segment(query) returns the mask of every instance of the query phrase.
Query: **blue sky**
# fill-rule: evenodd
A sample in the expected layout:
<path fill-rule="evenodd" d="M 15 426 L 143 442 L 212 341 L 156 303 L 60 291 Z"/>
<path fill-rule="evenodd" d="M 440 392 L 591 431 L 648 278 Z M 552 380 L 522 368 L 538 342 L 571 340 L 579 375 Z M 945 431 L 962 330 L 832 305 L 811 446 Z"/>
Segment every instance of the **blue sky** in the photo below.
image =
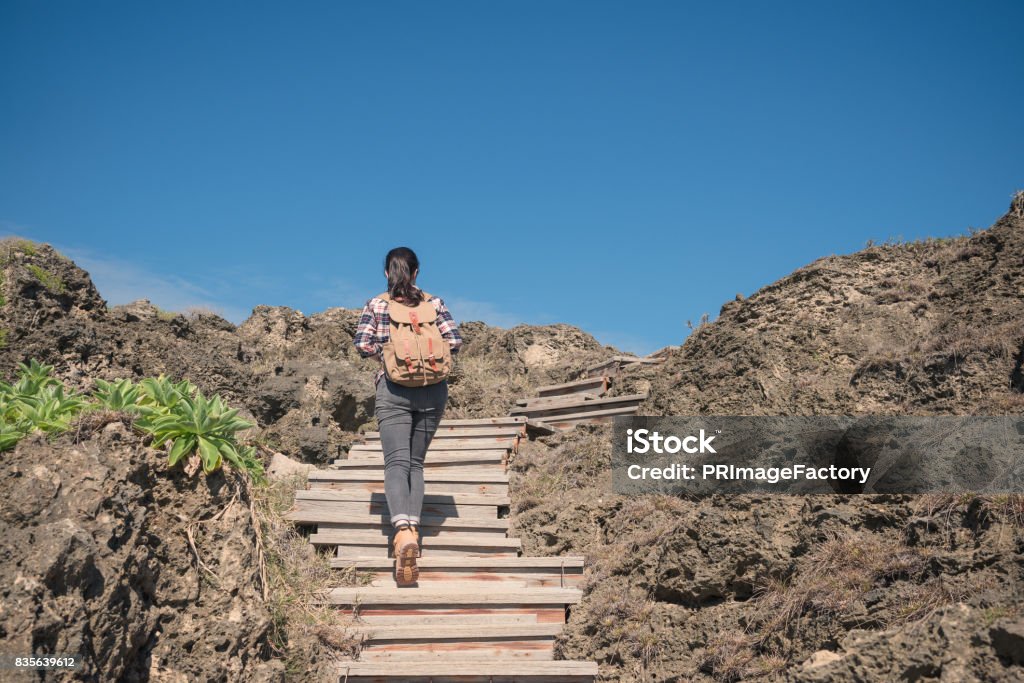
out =
<path fill-rule="evenodd" d="M 103 295 L 114 304 L 146 296 L 165 308 L 212 307 L 238 323 L 256 304 L 288 305 L 310 313 L 332 306 L 358 306 L 384 286 L 381 259 L 390 246 L 411 245 L 422 257 L 421 285 L 445 297 L 457 318 L 499 324 L 568 322 L 606 342 L 641 354 L 684 339 L 687 324 L 821 256 L 858 250 L 869 239 L 950 235 L 987 225 L 1004 212 L 1012 192 L 1024 186 L 1024 40 L 1024 2 L 389 2 L 3 2 L 0 11 L 0 230 L 55 244 L 91 271 Z"/>

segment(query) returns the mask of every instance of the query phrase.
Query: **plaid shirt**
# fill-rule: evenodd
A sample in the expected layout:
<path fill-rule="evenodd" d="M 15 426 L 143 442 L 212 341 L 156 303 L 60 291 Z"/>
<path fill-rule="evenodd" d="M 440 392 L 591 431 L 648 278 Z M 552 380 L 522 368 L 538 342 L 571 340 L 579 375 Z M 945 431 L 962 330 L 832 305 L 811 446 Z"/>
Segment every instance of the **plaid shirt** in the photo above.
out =
<path fill-rule="evenodd" d="M 376 357 L 382 361 L 380 357 L 383 345 L 390 340 L 390 318 L 388 312 L 389 301 L 374 297 L 365 304 L 358 322 L 354 340 L 354 344 L 362 358 Z M 432 296 L 429 300 L 437 312 L 437 326 L 440 333 L 449 343 L 452 354 L 457 353 L 463 342 L 454 319 L 440 297 Z M 384 375 L 383 366 L 375 377 L 375 383 Z"/>

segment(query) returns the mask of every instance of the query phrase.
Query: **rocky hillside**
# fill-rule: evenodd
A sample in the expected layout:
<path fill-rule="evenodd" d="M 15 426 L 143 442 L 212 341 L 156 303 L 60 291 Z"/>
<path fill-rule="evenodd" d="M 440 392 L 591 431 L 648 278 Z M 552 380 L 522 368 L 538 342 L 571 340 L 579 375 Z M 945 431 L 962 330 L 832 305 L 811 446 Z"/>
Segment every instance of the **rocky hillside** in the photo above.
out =
<path fill-rule="evenodd" d="M 610 440 L 607 427 L 592 427 L 531 442 L 513 464 L 514 520 L 528 553 L 585 553 L 591 563 L 584 602 L 575 610 L 560 649 L 568 658 L 598 660 L 607 680 L 735 681 L 752 679 L 835 682 L 857 680 L 1024 681 L 1024 500 L 1019 496 L 740 496 L 685 500 L 665 497 L 625 498 L 611 495 Z M 823 258 L 745 299 L 726 303 L 718 320 L 702 326 L 660 366 L 633 366 L 617 379 L 615 393 L 649 390 L 648 414 L 1024 414 L 1024 213 L 1019 206 L 987 230 L 957 239 L 875 246 L 852 255 Z"/>
<path fill-rule="evenodd" d="M 749 298 L 725 303 L 718 319 L 697 329 L 683 346 L 670 352 L 666 365 L 633 371 L 617 390 L 627 393 L 638 387 L 650 387 L 649 414 L 762 414 L 789 415 L 881 413 L 918 414 L 1021 414 L 1024 401 L 1024 218 L 1013 210 L 987 230 L 957 238 L 870 247 L 853 255 L 825 257 L 758 291 Z"/>
<path fill-rule="evenodd" d="M 86 272 L 48 246 L 10 238 L 0 245 L 0 375 L 11 375 L 17 363 L 33 357 L 56 367 L 57 375 L 79 389 L 89 389 L 94 380 L 159 375 L 188 378 L 205 391 L 219 393 L 235 405 L 244 406 L 261 429 L 268 445 L 309 462 L 327 462 L 351 442 L 354 434 L 372 424 L 375 363 L 358 357 L 352 341 L 360 311 L 338 307 L 308 316 L 290 308 L 258 306 L 239 327 L 207 312 L 181 313 L 162 311 L 145 301 L 108 308 Z M 452 379 L 448 415 L 455 417 L 473 417 L 507 413 L 516 398 L 527 395 L 531 387 L 564 380 L 588 365 L 618 353 L 614 348 L 602 346 L 589 335 L 567 325 L 519 326 L 505 331 L 477 322 L 463 322 L 461 330 L 467 342 Z"/>

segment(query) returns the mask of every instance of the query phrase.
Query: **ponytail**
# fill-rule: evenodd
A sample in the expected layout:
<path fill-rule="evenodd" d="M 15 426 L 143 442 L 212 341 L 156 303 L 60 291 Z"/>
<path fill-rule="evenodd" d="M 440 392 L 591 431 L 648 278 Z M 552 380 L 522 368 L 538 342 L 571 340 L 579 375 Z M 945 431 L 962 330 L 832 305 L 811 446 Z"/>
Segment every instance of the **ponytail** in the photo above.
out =
<path fill-rule="evenodd" d="M 388 293 L 392 299 L 401 299 L 402 303 L 412 306 L 418 305 L 422 300 L 422 293 L 413 284 L 413 276 L 419 267 L 419 262 L 415 253 L 407 247 L 398 247 L 389 251 L 385 259 L 385 269 L 388 280 Z"/>

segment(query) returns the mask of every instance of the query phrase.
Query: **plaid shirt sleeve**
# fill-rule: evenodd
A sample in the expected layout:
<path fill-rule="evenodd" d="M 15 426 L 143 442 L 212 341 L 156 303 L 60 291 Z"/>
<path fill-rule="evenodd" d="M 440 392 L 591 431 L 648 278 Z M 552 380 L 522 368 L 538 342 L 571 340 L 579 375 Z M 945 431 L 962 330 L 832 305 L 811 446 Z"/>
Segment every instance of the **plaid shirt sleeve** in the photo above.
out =
<path fill-rule="evenodd" d="M 458 327 L 451 314 L 440 297 L 433 297 L 432 302 L 438 315 L 437 322 L 438 329 L 442 335 L 450 344 L 452 353 L 456 354 L 463 344 L 463 340 L 458 331 Z"/>
<path fill-rule="evenodd" d="M 386 340 L 381 337 L 387 334 L 387 326 L 382 319 L 383 315 L 386 311 L 386 302 L 377 298 L 372 298 L 365 305 L 359 319 L 353 341 L 355 346 L 361 357 L 365 358 L 379 355 Z"/>

